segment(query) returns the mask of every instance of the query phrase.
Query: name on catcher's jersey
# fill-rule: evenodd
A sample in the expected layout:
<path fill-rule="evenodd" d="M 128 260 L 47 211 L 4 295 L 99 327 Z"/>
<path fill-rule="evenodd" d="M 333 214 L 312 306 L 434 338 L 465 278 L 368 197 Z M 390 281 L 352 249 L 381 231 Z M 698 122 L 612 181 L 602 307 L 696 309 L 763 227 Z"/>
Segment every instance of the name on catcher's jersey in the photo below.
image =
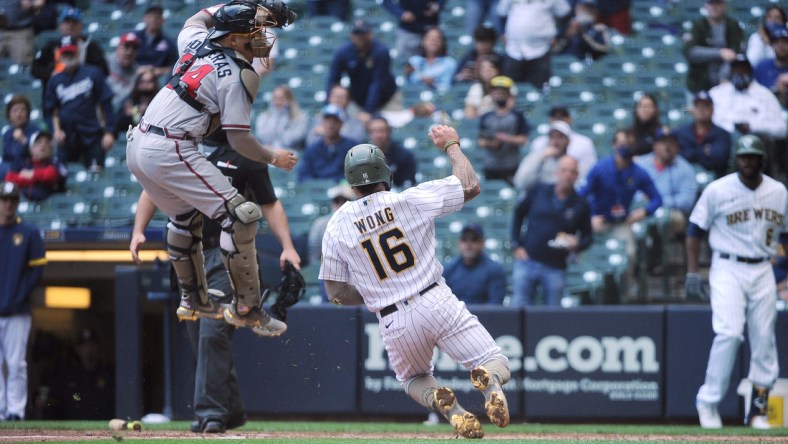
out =
<path fill-rule="evenodd" d="M 389 305 L 415 295 L 432 283 L 441 281 L 443 268 L 435 254 L 436 240 L 434 218 L 460 210 L 464 202 L 464 193 L 458 177 L 452 176 L 444 179 L 423 183 L 399 193 L 381 192 L 344 204 L 330 219 L 322 243 L 322 260 L 319 279 L 352 283 L 362 295 L 369 310 L 375 312 Z"/>
<path fill-rule="evenodd" d="M 709 246 L 716 251 L 746 257 L 767 257 L 775 254 L 781 232 L 788 232 L 788 226 L 785 216 L 788 211 L 788 192 L 783 184 L 767 176 L 763 176 L 763 182 L 753 191 L 743 184 L 735 172 L 713 182 L 706 187 L 694 208 L 689 221 L 709 232 Z"/>
<path fill-rule="evenodd" d="M 179 98 L 175 91 L 168 85 L 159 91 L 149 106 L 144 117 L 147 122 L 156 126 L 184 131 L 198 138 L 207 133 L 213 116 L 220 116 L 221 127 L 226 130 L 251 130 L 250 120 L 252 101 L 242 83 L 239 64 L 221 50 L 206 56 L 195 60 L 192 66 L 181 78 L 180 85 L 193 97 L 205 107 L 203 112 L 197 111 L 185 101 Z M 186 26 L 178 35 L 178 46 L 181 56 L 173 71 L 174 72 L 199 49 L 208 34 L 205 28 L 197 26 Z"/>

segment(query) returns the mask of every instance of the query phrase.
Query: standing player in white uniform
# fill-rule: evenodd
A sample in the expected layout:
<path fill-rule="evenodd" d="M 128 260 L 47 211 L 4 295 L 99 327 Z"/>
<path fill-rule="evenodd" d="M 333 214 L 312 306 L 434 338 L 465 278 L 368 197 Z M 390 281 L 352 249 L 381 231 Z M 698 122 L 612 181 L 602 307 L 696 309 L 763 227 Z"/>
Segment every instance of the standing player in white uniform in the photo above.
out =
<path fill-rule="evenodd" d="M 154 98 L 139 125 L 129 131 L 127 149 L 128 166 L 152 200 L 169 218 L 167 241 L 169 256 L 179 279 L 182 295 L 177 317 L 183 320 L 194 320 L 200 317 L 221 318 L 238 327 L 249 327 L 258 335 L 271 336 L 282 334 L 287 326 L 262 310 L 255 240 L 261 209 L 257 204 L 247 201 L 227 180 L 222 173 L 199 152 L 196 142 L 219 126 L 226 132 L 229 143 L 235 151 L 255 161 L 270 164 L 289 171 L 296 163 L 295 155 L 285 150 L 271 150 L 261 145 L 250 132 L 251 104 L 257 92 L 259 77 L 250 64 L 253 58 L 268 58 L 274 39 L 267 28 L 288 25 L 296 16 L 279 0 L 263 2 L 268 8 L 253 2 L 237 1 L 203 10 L 188 19 L 178 37 L 178 44 L 181 57 L 168 84 Z M 223 228 L 220 240 L 223 261 L 229 272 L 235 294 L 233 303 L 222 311 L 209 300 L 201 245 L 202 213 L 220 221 Z"/>
<path fill-rule="evenodd" d="M 776 286 L 769 258 L 775 254 L 777 243 L 788 244 L 788 227 L 786 217 L 788 213 L 788 192 L 783 184 L 761 173 L 766 161 L 763 145 L 756 135 L 744 135 L 737 142 L 736 159 L 738 172 L 722 177 L 706 187 L 691 213 L 686 244 L 688 264 L 687 296 L 698 296 L 701 292 L 698 264 L 700 241 L 705 231 L 709 231 L 709 244 L 713 254 L 709 278 L 711 290 L 712 324 L 715 335 L 707 366 L 705 380 L 695 399 L 702 428 L 720 428 L 722 425 L 717 406 L 726 392 L 737 351 L 744 338 L 743 333 L 746 320 L 751 353 L 748 379 L 753 383 L 752 398 L 744 424 L 757 428 L 769 428 L 766 413 L 768 395 L 779 374 L 775 337 L 776 305 Z"/>
<path fill-rule="evenodd" d="M 435 345 L 471 372 L 471 379 L 475 387 L 484 393 L 486 411 L 491 421 L 501 428 L 509 424 L 509 414 L 506 399 L 501 388 L 510 378 L 508 361 L 487 331 L 450 290 L 442 276 L 442 267 L 435 255 L 435 218 L 460 210 L 464 203 L 480 193 L 478 178 L 471 164 L 461 151 L 456 130 L 446 126 L 436 126 L 429 133 L 432 142 L 447 153 L 452 163 L 452 177 L 424 183 L 399 193 L 390 192 L 391 172 L 380 149 L 370 144 L 357 145 L 346 154 L 344 168 L 345 176 L 359 198 L 340 207 L 329 221 L 322 243 L 323 259 L 319 276 L 324 281 L 329 300 L 342 305 L 365 305 L 369 311 L 376 313 L 390 362 L 406 393 L 421 405 L 444 415 L 459 434 L 467 438 L 480 438 L 484 433 L 476 416 L 462 408 L 451 389 L 439 386 L 433 374 L 432 358 Z"/>

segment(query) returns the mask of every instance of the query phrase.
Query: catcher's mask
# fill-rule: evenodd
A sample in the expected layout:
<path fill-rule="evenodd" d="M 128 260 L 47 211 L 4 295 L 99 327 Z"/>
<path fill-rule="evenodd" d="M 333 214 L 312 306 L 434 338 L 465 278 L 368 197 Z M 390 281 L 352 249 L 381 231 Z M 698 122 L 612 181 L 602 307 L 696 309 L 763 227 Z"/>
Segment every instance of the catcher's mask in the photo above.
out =
<path fill-rule="evenodd" d="M 268 28 L 276 27 L 277 23 L 270 11 L 264 7 L 253 3 L 236 1 L 227 4 L 217 10 L 213 17 L 214 28 L 207 38 L 213 40 L 231 34 L 241 35 L 250 37 L 249 47 L 252 51 L 255 58 L 268 58 L 276 37 Z"/>
<path fill-rule="evenodd" d="M 350 186 L 359 186 L 383 182 L 388 190 L 391 187 L 392 175 L 391 171 L 386 162 L 385 155 L 377 146 L 365 143 L 357 145 L 350 149 L 346 155 L 344 163 L 344 170 L 345 176 Z"/>

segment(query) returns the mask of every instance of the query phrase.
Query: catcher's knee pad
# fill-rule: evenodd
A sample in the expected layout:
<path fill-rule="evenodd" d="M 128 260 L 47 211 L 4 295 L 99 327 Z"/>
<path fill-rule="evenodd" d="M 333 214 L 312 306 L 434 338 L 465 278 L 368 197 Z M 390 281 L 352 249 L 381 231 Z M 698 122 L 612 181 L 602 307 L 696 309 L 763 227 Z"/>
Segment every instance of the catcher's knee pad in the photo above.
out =
<path fill-rule="evenodd" d="M 434 410 L 434 392 L 439 386 L 437 379 L 432 375 L 421 375 L 409 379 L 402 383 L 407 395 L 426 408 L 430 410 Z"/>
<path fill-rule="evenodd" d="M 482 364 L 492 375 L 496 377 L 501 385 L 506 384 L 510 379 L 510 370 L 506 358 L 501 359 L 496 357 L 488 360 Z"/>
<path fill-rule="evenodd" d="M 168 254 L 179 281 L 182 293 L 189 297 L 198 297 L 200 304 L 208 304 L 207 285 L 201 239 L 203 218 L 200 212 L 194 210 L 171 220 L 168 224 L 167 242 Z"/>
<path fill-rule="evenodd" d="M 262 218 L 262 211 L 257 204 L 247 201 L 241 195 L 237 195 L 227 202 L 228 217 L 223 221 L 220 242 L 223 261 L 229 273 L 231 281 L 237 297 L 236 301 L 242 305 L 256 308 L 260 303 L 260 285 L 255 238 L 258 226 L 257 221 Z"/>

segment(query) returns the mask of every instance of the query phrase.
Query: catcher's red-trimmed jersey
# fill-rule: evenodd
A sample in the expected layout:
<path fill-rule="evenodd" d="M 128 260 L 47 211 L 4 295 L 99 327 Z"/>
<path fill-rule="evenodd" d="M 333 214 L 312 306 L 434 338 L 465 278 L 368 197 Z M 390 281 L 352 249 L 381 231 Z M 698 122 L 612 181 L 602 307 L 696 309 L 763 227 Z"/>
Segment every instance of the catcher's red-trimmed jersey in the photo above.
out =
<path fill-rule="evenodd" d="M 241 66 L 223 51 L 217 51 L 205 57 L 197 59 L 181 79 L 181 85 L 199 102 L 205 106 L 204 112 L 198 112 L 178 96 L 172 88 L 166 86 L 159 91 L 147 109 L 144 118 L 147 123 L 160 127 L 184 131 L 195 137 L 203 137 L 208 131 L 211 118 L 218 115 L 223 130 L 250 130 L 250 120 L 252 100 L 241 82 Z M 185 26 L 178 36 L 178 46 L 181 57 L 173 72 L 200 47 L 208 34 L 208 30 L 200 26 Z M 244 58 L 238 53 L 238 58 Z"/>
<path fill-rule="evenodd" d="M 442 283 L 442 266 L 435 255 L 436 240 L 434 218 L 460 210 L 464 202 L 464 193 L 458 177 L 452 176 L 447 178 L 423 183 L 399 193 L 381 192 L 344 204 L 331 218 L 323 238 L 322 250 L 323 258 L 319 275 L 319 279 L 353 283 L 364 299 L 369 311 L 376 312 L 389 305 L 407 299 L 435 282 Z"/>

